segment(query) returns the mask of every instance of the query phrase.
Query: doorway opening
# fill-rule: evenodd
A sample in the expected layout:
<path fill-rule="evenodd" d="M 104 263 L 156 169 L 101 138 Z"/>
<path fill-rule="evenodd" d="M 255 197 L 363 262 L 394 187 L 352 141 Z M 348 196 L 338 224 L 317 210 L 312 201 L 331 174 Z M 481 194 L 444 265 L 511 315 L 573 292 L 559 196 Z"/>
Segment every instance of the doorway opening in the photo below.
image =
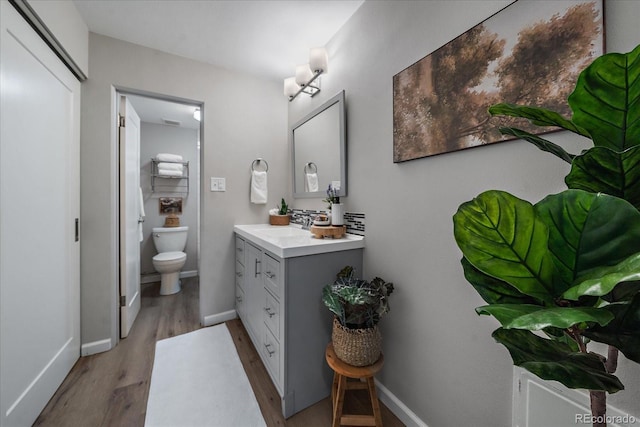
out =
<path fill-rule="evenodd" d="M 123 145 L 119 147 L 120 179 L 119 214 L 120 282 L 118 289 L 120 300 L 119 327 L 121 339 L 127 336 L 125 321 L 133 325 L 133 319 L 127 319 L 127 286 L 122 283 L 127 280 L 123 271 L 136 262 L 138 271 L 136 278 L 140 297 L 143 305 L 145 295 L 158 296 L 162 276 L 154 265 L 153 258 L 159 252 L 154 241 L 154 228 L 179 226 L 188 228 L 185 248 L 186 260 L 179 273 L 179 280 L 191 296 L 199 297 L 198 285 L 200 250 L 200 220 L 201 188 L 200 181 L 202 118 L 203 103 L 199 102 L 128 90 L 119 90 L 117 94 L 118 103 L 124 96 L 140 118 L 139 133 L 138 162 L 126 162 L 122 157 Z M 131 198 L 127 198 L 123 183 L 135 173 L 140 190 L 137 205 L 138 213 L 126 207 L 131 203 Z M 132 255 L 126 248 L 126 236 L 122 233 L 129 223 L 136 221 L 139 255 Z M 181 172 L 160 173 L 158 159 L 166 155 L 175 156 L 176 163 L 170 164 Z"/>

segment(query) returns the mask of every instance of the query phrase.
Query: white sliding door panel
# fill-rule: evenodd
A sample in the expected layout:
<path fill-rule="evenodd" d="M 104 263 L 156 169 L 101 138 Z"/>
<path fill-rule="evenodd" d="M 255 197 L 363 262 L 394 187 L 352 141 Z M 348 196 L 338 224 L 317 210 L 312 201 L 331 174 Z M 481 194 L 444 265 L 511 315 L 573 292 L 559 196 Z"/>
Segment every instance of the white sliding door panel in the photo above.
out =
<path fill-rule="evenodd" d="M 0 334 L 0 426 L 31 425 L 80 355 L 79 244 L 76 240 L 75 219 L 79 217 L 79 125 L 80 84 L 56 56 L 7 1 L 1 1 L 0 66 L 1 81 L 0 132 Z"/>

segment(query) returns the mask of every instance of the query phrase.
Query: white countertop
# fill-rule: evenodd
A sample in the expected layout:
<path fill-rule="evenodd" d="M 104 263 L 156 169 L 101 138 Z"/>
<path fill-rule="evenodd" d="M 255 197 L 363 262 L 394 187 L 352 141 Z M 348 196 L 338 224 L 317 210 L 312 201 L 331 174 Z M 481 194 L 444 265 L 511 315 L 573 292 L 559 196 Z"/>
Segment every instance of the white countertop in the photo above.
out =
<path fill-rule="evenodd" d="M 281 258 L 287 258 L 354 249 L 364 248 L 364 237 L 347 233 L 345 237 L 339 239 L 327 238 L 316 238 L 307 230 L 303 230 L 301 227 L 293 225 L 285 226 L 274 226 L 267 224 L 253 224 L 251 225 L 234 225 L 234 232 L 266 250 Z"/>

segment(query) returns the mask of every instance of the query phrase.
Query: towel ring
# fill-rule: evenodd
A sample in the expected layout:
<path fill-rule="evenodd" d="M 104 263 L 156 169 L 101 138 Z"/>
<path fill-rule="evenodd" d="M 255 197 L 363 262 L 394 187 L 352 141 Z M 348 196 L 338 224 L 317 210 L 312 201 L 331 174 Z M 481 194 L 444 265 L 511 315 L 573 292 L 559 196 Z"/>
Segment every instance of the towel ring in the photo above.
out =
<path fill-rule="evenodd" d="M 308 162 L 304 167 L 304 173 L 307 174 L 311 172 L 312 173 L 317 173 L 317 166 L 316 164 L 312 162 Z M 311 170 L 311 167 L 313 167 L 313 170 Z"/>
<path fill-rule="evenodd" d="M 262 162 L 264 162 L 265 166 L 265 172 L 267 172 L 269 167 L 267 161 L 261 158 L 258 158 L 254 160 L 251 165 L 251 170 L 253 171 L 257 170 L 255 168 L 256 164 L 258 165 Z"/>

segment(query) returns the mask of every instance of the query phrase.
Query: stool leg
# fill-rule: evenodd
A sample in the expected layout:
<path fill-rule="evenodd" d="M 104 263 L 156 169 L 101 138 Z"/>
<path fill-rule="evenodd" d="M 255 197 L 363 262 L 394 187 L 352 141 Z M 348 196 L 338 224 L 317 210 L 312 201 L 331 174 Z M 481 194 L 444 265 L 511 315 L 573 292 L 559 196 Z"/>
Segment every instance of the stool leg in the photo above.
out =
<path fill-rule="evenodd" d="M 333 420 L 332 427 L 339 427 L 342 415 L 343 406 L 344 402 L 344 396 L 346 388 L 346 377 L 342 375 L 336 373 L 337 379 L 337 383 L 336 398 L 333 404 Z"/>
<path fill-rule="evenodd" d="M 369 393 L 373 410 L 373 414 L 375 422 L 375 427 L 382 427 L 382 420 L 379 402 L 376 391 L 375 383 L 373 377 L 368 377 L 367 380 Z"/>
<path fill-rule="evenodd" d="M 335 404 L 336 395 L 338 383 L 338 374 L 334 371 L 332 386 L 331 391 L 331 395 L 332 409 Z"/>

